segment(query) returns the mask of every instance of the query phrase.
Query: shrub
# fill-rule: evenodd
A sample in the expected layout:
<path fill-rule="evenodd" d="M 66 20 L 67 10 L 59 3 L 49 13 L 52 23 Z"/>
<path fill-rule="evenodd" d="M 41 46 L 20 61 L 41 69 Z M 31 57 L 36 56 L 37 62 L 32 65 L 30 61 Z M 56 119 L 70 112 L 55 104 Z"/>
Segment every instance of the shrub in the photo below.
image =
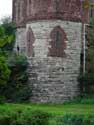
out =
<path fill-rule="evenodd" d="M 0 104 L 4 104 L 6 99 L 4 98 L 6 97 L 0 96 Z"/>
<path fill-rule="evenodd" d="M 24 112 L 20 111 L 15 112 L 17 113 L 13 113 L 8 115 L 0 116 L 0 125 L 48 125 L 49 123 L 48 122 L 49 118 L 49 114 L 47 113 L 45 113 L 41 111 L 34 111 L 32 112 L 28 110 Z"/>
<path fill-rule="evenodd" d="M 5 96 L 6 99 L 11 102 L 21 102 L 28 101 L 31 96 L 32 92 L 31 87 L 29 85 L 28 80 L 28 76 L 27 69 L 28 63 L 26 57 L 21 55 L 18 55 L 14 53 L 14 54 L 10 56 L 7 62 L 7 63 L 9 67 L 9 68 L 11 71 L 9 79 L 7 83 L 4 87 L 0 88 L 0 93 L 4 96 Z"/>
<path fill-rule="evenodd" d="M 48 125 L 49 123 L 48 124 L 50 114 L 49 116 L 49 114 L 38 110 L 32 111 L 29 110 L 29 109 L 21 114 L 21 118 L 20 118 L 18 123 L 22 125 Z"/>
<path fill-rule="evenodd" d="M 58 119 L 57 122 L 58 125 L 94 125 L 94 115 L 80 115 L 76 114 L 78 115 L 74 114 L 65 114 L 63 117 Z"/>
<path fill-rule="evenodd" d="M 0 87 L 2 87 L 7 84 L 7 82 L 9 78 L 11 72 L 10 71 L 6 63 L 6 60 L 4 56 L 0 55 Z"/>
<path fill-rule="evenodd" d="M 14 116 L 10 115 L 3 115 L 5 116 L 0 116 L 0 125 L 17 125 L 15 124 L 16 122 L 14 118 Z"/>
<path fill-rule="evenodd" d="M 83 65 L 83 53 L 81 56 L 81 69 L 80 69 L 81 71 L 79 75 L 79 80 L 81 91 L 83 92 L 92 93 L 90 92 L 94 93 L 94 18 L 91 18 L 89 22 L 89 24 L 86 28 L 86 48 L 85 63 L 86 61 L 85 65 L 86 65 L 85 69 L 85 73 L 83 75 L 83 67 L 82 69 Z"/>
<path fill-rule="evenodd" d="M 94 25 L 94 18 L 90 18 L 89 22 L 88 22 L 91 26 Z"/>
<path fill-rule="evenodd" d="M 94 71 L 91 71 L 89 72 L 84 75 L 80 74 L 79 79 L 81 91 L 89 94 L 92 93 L 94 93 Z"/>
<path fill-rule="evenodd" d="M 49 116 L 48 113 L 43 112 L 39 111 L 35 111 L 33 112 L 32 113 L 31 120 L 31 124 L 34 125 L 48 125 L 48 120 Z"/>
<path fill-rule="evenodd" d="M 64 103 L 65 104 L 94 104 L 94 94 L 90 93 L 92 94 L 87 93 L 83 93 L 81 94 L 77 97 L 72 100 L 70 100 Z"/>
<path fill-rule="evenodd" d="M 0 116 L 0 125 L 10 125 L 10 123 L 11 119 L 10 116 Z"/>

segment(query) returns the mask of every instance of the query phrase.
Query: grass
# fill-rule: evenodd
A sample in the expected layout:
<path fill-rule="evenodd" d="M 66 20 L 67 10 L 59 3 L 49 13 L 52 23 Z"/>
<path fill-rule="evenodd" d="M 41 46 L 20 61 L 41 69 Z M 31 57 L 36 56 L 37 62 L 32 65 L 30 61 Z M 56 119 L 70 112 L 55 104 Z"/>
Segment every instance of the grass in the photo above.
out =
<path fill-rule="evenodd" d="M 62 105 L 58 105 L 44 104 L 2 104 L 4 105 L 0 105 L 0 113 L 1 117 L 2 115 L 11 114 L 12 114 L 18 111 L 27 111 L 27 110 L 29 111 L 40 110 L 44 112 L 46 112 L 52 114 L 53 117 L 52 118 L 50 121 L 50 125 L 56 125 L 56 123 L 55 122 L 58 117 L 62 116 L 67 113 L 77 114 L 90 115 L 88 114 L 93 115 L 94 115 L 94 104 L 67 104 L 63 105 L 62 103 Z"/>
<path fill-rule="evenodd" d="M 3 115 L 3 113 L 10 113 L 17 110 L 26 110 L 28 109 L 33 111 L 34 110 L 39 110 L 43 111 L 56 115 L 62 115 L 66 113 L 83 114 L 94 114 L 94 104 L 70 104 L 62 105 L 64 104 L 60 105 L 56 105 L 44 104 L 2 104 L 4 105 L 0 105 L 0 115 Z M 5 112 L 2 112 L 3 111 Z"/>

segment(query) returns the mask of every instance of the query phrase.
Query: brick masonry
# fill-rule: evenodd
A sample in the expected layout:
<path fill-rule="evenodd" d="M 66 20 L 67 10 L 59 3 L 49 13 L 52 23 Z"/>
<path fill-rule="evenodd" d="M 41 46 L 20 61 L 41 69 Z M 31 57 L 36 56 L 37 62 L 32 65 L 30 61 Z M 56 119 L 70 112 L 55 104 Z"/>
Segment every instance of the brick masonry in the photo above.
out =
<path fill-rule="evenodd" d="M 35 21 L 31 21 L 26 24 L 26 28 L 18 28 L 16 35 L 16 46 L 18 43 L 20 47 L 20 51 L 26 55 L 27 53 L 27 44 L 26 35 L 28 31 L 29 28 L 31 28 L 34 35 L 35 40 L 32 46 L 33 46 L 33 50 L 34 54 L 32 57 L 28 57 L 29 65 L 28 71 L 30 76 L 29 79 L 30 85 L 32 88 L 32 94 L 31 101 L 35 102 L 48 103 L 62 103 L 73 98 L 79 94 L 79 89 L 77 79 L 79 73 L 80 65 L 81 42 L 81 34 L 82 24 L 79 22 L 66 21 L 56 20 L 39 20 Z M 64 31 L 66 33 L 67 41 L 65 41 L 66 43 L 66 48 L 64 51 L 66 55 L 67 56 L 61 57 L 56 57 L 48 56 L 49 51 L 50 43 L 51 40 L 50 35 L 52 31 L 56 26 L 60 26 Z"/>
<path fill-rule="evenodd" d="M 87 10 L 84 6 L 84 0 L 83 1 L 81 6 L 81 1 L 79 0 L 13 0 L 13 19 L 17 26 L 18 27 L 20 27 L 25 26 L 28 21 L 42 20 L 55 19 L 61 19 L 67 21 L 71 21 L 69 20 L 73 21 L 78 22 L 84 21 L 82 22 L 87 22 L 88 18 L 88 8 Z M 81 8 L 82 5 L 82 10 Z"/>

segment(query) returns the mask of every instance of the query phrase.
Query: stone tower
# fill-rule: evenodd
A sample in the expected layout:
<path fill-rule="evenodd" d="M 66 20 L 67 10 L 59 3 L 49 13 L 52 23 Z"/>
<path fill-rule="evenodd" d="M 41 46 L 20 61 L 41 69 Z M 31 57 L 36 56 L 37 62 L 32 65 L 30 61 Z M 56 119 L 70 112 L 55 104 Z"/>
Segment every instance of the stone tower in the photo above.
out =
<path fill-rule="evenodd" d="M 84 8 L 83 3 L 81 0 L 13 0 L 13 19 L 15 22 L 17 27 L 16 40 L 15 49 L 18 45 L 20 49 L 20 52 L 25 54 L 27 57 L 30 65 L 29 68 L 29 80 L 32 87 L 32 95 L 31 99 L 33 102 L 52 103 L 62 103 L 67 100 L 71 99 L 79 94 L 79 89 L 77 79 L 79 73 L 80 65 L 80 60 L 82 35 L 82 21 L 84 25 L 88 18 L 88 13 L 86 8 Z"/>

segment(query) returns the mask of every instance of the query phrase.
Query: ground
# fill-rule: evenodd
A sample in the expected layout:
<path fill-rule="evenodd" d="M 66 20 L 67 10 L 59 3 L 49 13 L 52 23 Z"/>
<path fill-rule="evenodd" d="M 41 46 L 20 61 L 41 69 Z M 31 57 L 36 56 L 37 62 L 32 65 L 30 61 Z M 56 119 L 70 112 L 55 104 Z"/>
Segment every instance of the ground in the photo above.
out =
<path fill-rule="evenodd" d="M 53 117 L 51 118 L 50 123 L 52 125 L 56 125 L 56 121 L 55 121 L 57 117 L 63 116 L 63 115 L 67 113 L 80 114 L 89 115 L 87 114 L 94 115 L 94 104 L 69 104 L 59 105 L 43 104 L 3 104 L 5 105 L 0 105 L 0 116 L 10 114 L 16 111 L 20 111 L 18 110 L 23 111 L 24 109 L 24 111 L 29 109 L 29 111 L 35 110 L 39 110 L 50 113 L 50 115 L 51 113 Z"/>

